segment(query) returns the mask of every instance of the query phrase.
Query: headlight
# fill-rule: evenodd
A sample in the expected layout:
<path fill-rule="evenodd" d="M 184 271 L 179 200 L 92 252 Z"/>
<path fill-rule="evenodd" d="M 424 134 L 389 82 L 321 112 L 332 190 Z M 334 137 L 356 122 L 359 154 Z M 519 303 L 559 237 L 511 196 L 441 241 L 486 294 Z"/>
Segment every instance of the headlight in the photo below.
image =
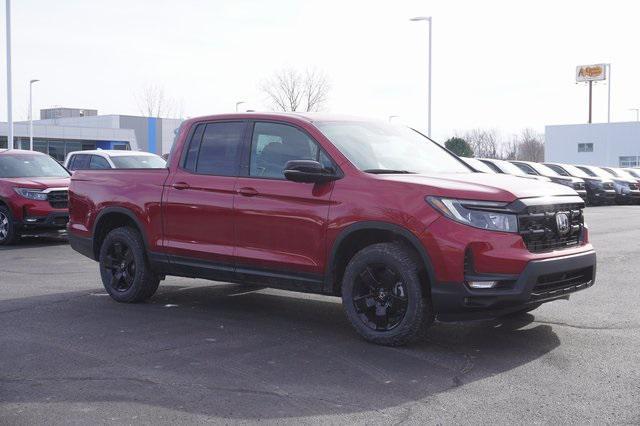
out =
<path fill-rule="evenodd" d="M 482 229 L 497 231 L 518 233 L 517 217 L 513 213 L 501 212 L 498 210 L 504 210 L 507 203 L 449 199 L 431 196 L 427 198 L 428 203 L 445 216 L 458 222 L 471 226 Z"/>
<path fill-rule="evenodd" d="M 49 194 L 41 192 L 43 191 L 41 190 L 26 188 L 14 188 L 15 192 L 21 196 L 29 199 L 41 201 L 46 201 Z"/>

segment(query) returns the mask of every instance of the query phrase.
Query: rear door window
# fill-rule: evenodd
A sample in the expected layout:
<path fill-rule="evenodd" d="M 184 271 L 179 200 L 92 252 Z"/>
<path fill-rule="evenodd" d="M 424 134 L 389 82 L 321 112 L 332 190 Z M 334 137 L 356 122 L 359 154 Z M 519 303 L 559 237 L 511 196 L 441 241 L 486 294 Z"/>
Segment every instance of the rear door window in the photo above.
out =
<path fill-rule="evenodd" d="M 206 124 L 197 158 L 196 171 L 197 173 L 221 176 L 237 176 L 240 162 L 239 156 L 241 152 L 241 145 L 245 127 L 245 122 L 221 122 Z"/>
<path fill-rule="evenodd" d="M 111 167 L 108 162 L 107 160 L 100 156 L 94 155 L 92 155 L 91 158 L 89 168 L 92 169 L 110 169 Z"/>
<path fill-rule="evenodd" d="M 89 169 L 90 159 L 91 156 L 86 154 L 76 154 L 72 156 L 69 165 L 69 170 L 82 170 Z"/>

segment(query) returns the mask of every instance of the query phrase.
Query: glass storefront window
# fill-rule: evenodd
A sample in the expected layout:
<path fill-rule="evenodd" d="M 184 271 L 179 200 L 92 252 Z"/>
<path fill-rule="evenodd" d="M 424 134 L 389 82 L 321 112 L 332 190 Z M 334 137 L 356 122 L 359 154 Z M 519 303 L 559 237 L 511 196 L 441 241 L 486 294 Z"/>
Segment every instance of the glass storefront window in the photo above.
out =
<path fill-rule="evenodd" d="M 65 142 L 61 141 L 48 141 L 48 154 L 56 160 L 60 162 L 63 162 L 65 158 Z"/>

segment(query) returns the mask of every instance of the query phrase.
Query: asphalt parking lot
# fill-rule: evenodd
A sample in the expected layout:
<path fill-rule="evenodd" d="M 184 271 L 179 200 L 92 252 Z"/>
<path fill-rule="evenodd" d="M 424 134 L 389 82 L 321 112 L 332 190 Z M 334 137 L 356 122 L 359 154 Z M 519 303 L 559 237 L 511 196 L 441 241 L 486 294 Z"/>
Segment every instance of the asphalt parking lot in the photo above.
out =
<path fill-rule="evenodd" d="M 28 240 L 16 247 L 0 248 L 0 424 L 204 423 L 208 422 L 377 423 L 609 423 L 640 424 L 640 292 L 640 205 L 587 208 L 586 217 L 598 255 L 598 276 L 596 286 L 572 296 L 571 300 L 550 303 L 517 319 L 434 325 L 425 342 L 405 348 L 387 348 L 365 343 L 350 328 L 337 299 L 178 278 L 168 278 L 149 304 L 129 305 L 114 303 L 105 293 L 98 277 L 96 264 L 72 251 L 66 244 L 50 240 Z"/>

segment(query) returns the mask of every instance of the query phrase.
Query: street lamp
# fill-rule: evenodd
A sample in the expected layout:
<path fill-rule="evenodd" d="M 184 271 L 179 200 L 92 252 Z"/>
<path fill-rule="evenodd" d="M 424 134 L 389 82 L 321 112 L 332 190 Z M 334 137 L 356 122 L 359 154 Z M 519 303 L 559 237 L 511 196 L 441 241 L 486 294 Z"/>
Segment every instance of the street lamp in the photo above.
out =
<path fill-rule="evenodd" d="M 431 97 L 432 89 L 431 91 L 432 73 L 432 17 L 415 17 L 410 19 L 410 21 L 428 21 L 428 117 L 427 136 L 431 138 Z"/>
<path fill-rule="evenodd" d="M 238 109 L 239 105 L 243 104 L 247 104 L 246 103 L 245 101 L 238 101 L 237 103 L 236 101 L 235 107 L 235 111 L 238 112 Z"/>
<path fill-rule="evenodd" d="M 10 14 L 10 0 L 6 0 L 6 52 L 7 78 L 6 76 L 7 84 L 7 109 L 8 131 L 7 140 L 9 149 L 13 149 L 14 142 L 13 139 L 14 131 L 13 127 L 12 108 L 12 89 L 11 56 L 11 32 L 10 25 L 11 21 Z"/>
<path fill-rule="evenodd" d="M 41 80 L 36 79 L 32 79 L 29 83 L 29 130 L 30 146 L 30 150 L 33 151 L 33 127 L 32 106 L 32 90 L 33 84 Z"/>

